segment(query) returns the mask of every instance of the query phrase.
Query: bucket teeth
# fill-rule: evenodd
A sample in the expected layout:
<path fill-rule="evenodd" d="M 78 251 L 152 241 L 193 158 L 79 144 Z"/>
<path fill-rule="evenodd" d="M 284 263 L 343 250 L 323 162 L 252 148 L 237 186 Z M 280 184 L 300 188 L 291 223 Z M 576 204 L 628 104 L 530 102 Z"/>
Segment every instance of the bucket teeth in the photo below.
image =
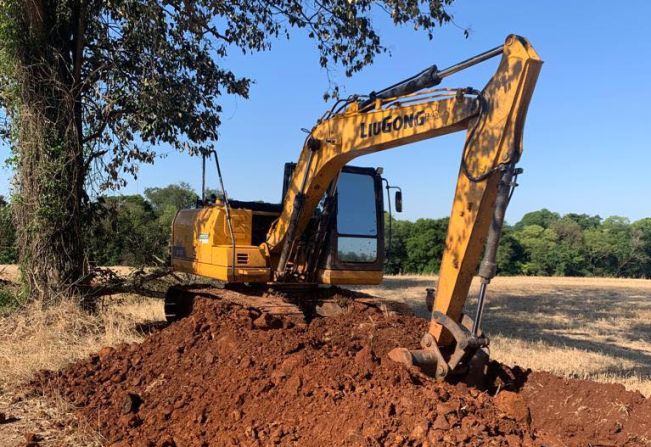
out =
<path fill-rule="evenodd" d="M 395 348 L 388 353 L 389 358 L 393 361 L 404 365 L 408 367 L 416 367 L 422 372 L 439 380 L 444 379 L 447 375 L 449 368 L 438 348 L 435 347 L 431 349 L 409 350 L 405 348 Z"/>
<path fill-rule="evenodd" d="M 403 364 L 408 367 L 414 366 L 413 357 L 411 353 L 408 349 L 404 348 L 395 348 L 388 353 L 388 357 L 394 362 Z"/>

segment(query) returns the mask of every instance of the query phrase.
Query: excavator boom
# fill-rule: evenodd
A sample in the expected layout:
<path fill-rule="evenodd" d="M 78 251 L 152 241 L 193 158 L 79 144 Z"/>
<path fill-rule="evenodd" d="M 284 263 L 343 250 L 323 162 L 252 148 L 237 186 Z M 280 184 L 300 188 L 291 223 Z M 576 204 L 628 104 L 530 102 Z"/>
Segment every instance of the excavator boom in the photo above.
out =
<path fill-rule="evenodd" d="M 280 253 L 275 270 L 280 279 L 284 274 L 293 241 L 304 229 L 324 192 L 346 163 L 360 156 L 467 129 L 467 134 L 453 202 L 435 303 L 435 310 L 459 322 L 472 279 L 477 270 L 482 249 L 485 245 L 491 224 L 501 227 L 501 222 L 494 222 L 493 218 L 499 187 L 505 171 L 511 171 L 520 158 L 522 151 L 522 137 L 526 114 L 542 62 L 530 43 L 522 37 L 511 35 L 502 46 L 459 64 L 451 70 L 438 73 L 431 67 L 414 78 L 385 90 L 363 102 L 353 101 L 344 111 L 325 118 L 314 127 L 302 151 L 283 204 L 282 214 L 271 230 L 265 243 L 270 253 Z M 438 92 L 421 92 L 423 86 L 435 85 L 445 76 L 500 54 L 502 58 L 494 75 L 481 92 L 466 89 Z M 430 332 L 439 343 L 448 343 L 452 340 L 443 333 L 442 326 L 434 320 Z M 448 98 L 440 99 L 432 95 L 451 94 Z"/>

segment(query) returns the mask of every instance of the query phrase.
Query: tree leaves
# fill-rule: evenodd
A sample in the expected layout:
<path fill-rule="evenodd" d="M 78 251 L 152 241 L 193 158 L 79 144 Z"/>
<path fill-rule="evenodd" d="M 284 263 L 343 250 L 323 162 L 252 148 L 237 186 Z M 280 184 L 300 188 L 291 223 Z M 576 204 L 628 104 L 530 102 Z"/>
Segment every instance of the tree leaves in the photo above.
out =
<path fill-rule="evenodd" d="M 108 189 L 124 186 L 129 175 L 136 177 L 139 163 L 153 163 L 160 145 L 193 154 L 211 149 L 218 136 L 221 110 L 220 99 L 225 94 L 248 98 L 251 80 L 228 69 L 226 61 L 232 50 L 247 53 L 269 50 L 275 38 L 288 37 L 293 29 L 304 29 L 315 42 L 323 68 L 342 67 L 348 77 L 374 61 L 376 55 L 386 50 L 373 24 L 375 13 L 386 10 L 395 24 L 409 23 L 430 33 L 434 26 L 450 19 L 444 8 L 453 0 L 354 0 L 272 0 L 268 1 L 172 0 L 4 0 L 0 9 L 0 106 L 9 127 L 0 133 L 14 149 L 17 186 L 15 211 L 21 262 L 29 290 L 48 300 L 76 293 L 86 277 L 81 233 L 85 206 L 91 210 L 89 189 L 99 194 Z M 130 210 L 138 208 L 129 201 Z"/>
<path fill-rule="evenodd" d="M 304 29 L 315 42 L 321 66 L 328 69 L 340 66 L 348 77 L 372 62 L 376 55 L 386 50 L 373 24 L 379 15 L 388 15 L 395 24 L 413 23 L 414 28 L 429 31 L 451 19 L 446 9 L 453 1 L 410 1 L 329 0 L 309 1 L 287 0 L 228 2 L 213 0 L 70 0 L 59 2 L 45 0 L 42 8 L 51 49 L 68 61 L 70 73 L 79 72 L 68 87 L 81 106 L 86 174 L 92 174 L 100 189 L 124 187 L 126 174 L 136 176 L 138 163 L 154 163 L 157 147 L 164 144 L 178 150 L 193 154 L 209 148 L 218 138 L 221 108 L 219 98 L 226 94 L 248 98 L 251 80 L 227 68 L 227 56 L 235 50 L 245 54 L 269 50 L 277 37 L 290 38 L 292 29 Z M 334 84 L 324 98 L 338 97 L 339 88 Z"/>

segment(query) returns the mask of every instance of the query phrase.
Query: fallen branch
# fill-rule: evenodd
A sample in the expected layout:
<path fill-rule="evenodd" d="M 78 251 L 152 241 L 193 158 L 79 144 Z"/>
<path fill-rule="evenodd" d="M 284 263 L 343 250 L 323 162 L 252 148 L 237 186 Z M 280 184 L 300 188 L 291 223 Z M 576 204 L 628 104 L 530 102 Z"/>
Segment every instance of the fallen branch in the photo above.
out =
<path fill-rule="evenodd" d="M 171 277 L 178 281 L 182 281 L 171 269 L 167 267 L 147 269 L 141 267 L 124 276 L 119 275 L 114 271 L 109 268 L 94 268 L 90 274 L 91 278 L 88 288 L 85 292 L 85 300 L 94 301 L 101 297 L 119 294 L 136 294 L 148 297 L 159 298 L 164 298 L 165 290 L 159 290 L 151 287 L 152 283 L 156 284 L 156 282 L 166 277 Z"/>

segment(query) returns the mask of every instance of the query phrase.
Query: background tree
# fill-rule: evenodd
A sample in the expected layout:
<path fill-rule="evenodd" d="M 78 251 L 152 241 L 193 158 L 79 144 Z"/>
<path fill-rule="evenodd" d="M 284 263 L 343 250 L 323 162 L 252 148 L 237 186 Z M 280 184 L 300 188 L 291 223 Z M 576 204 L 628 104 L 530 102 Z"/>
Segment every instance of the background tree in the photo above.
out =
<path fill-rule="evenodd" d="M 407 263 L 407 250 L 406 243 L 413 223 L 405 220 L 398 220 L 394 218 L 391 219 L 391 235 L 389 235 L 389 214 L 385 212 L 385 247 L 386 245 L 385 269 L 386 273 L 397 274 L 408 271 Z"/>
<path fill-rule="evenodd" d="M 549 228 L 552 223 L 560 219 L 560 214 L 551 211 L 545 208 L 537 211 L 530 212 L 525 214 L 522 218 L 515 226 L 516 230 L 531 225 L 538 225 L 544 229 Z"/>
<path fill-rule="evenodd" d="M 170 210 L 175 213 L 177 210 L 189 207 L 196 203 L 198 196 L 188 183 L 182 182 L 181 183 L 169 185 L 165 187 L 158 187 L 146 188 L 144 192 L 145 197 L 149 202 L 157 213 L 164 214 Z"/>
<path fill-rule="evenodd" d="M 517 275 L 522 273 L 522 265 L 526 257 L 526 251 L 515 236 L 513 227 L 508 225 L 504 225 L 499 247 L 498 246 L 497 260 L 498 274 L 509 275 Z"/>
<path fill-rule="evenodd" d="M 553 229 L 547 228 L 535 224 L 525 226 L 515 233 L 516 238 L 525 251 L 525 258 L 521 270 L 523 274 L 532 275 L 548 276 L 556 273 L 557 264 L 558 236 Z"/>
<path fill-rule="evenodd" d="M 4 197 L 0 195 L 0 264 L 8 264 L 16 262 L 15 233 L 15 229 L 11 217 L 11 209 Z"/>
<path fill-rule="evenodd" d="M 449 218 L 442 219 L 419 219 L 410 226 L 409 231 L 405 245 L 407 254 L 405 265 L 405 271 L 420 273 L 434 273 L 439 271 L 441 258 L 444 248 Z"/>
<path fill-rule="evenodd" d="M 275 0 L 260 2 L 226 2 L 214 0 L 4 0 L 0 12 L 0 104 L 10 124 L 4 133 L 14 151 L 17 191 L 13 207 L 18 233 L 18 250 L 26 283 L 36 297 L 49 298 L 65 295 L 77 286 L 84 275 L 82 225 L 89 183 L 101 189 L 123 186 L 125 173 L 136 174 L 138 162 L 154 162 L 156 146 L 164 143 L 178 150 L 194 153 L 209 147 L 217 139 L 221 108 L 217 100 L 225 93 L 248 98 L 250 81 L 225 67 L 222 60 L 233 50 L 246 53 L 267 50 L 276 36 L 289 37 L 292 28 L 300 28 L 315 41 L 322 67 L 341 66 L 348 77 L 372 62 L 377 54 L 386 50 L 373 24 L 373 15 L 386 13 L 395 24 L 409 23 L 431 35 L 435 26 L 451 20 L 445 8 L 454 0 L 311 1 Z"/>
<path fill-rule="evenodd" d="M 643 219 L 631 224 L 628 219 L 615 216 L 602 220 L 600 216 L 572 213 L 563 215 L 544 209 L 527 214 L 513 226 L 505 226 L 498 252 L 498 273 L 504 275 L 609 276 L 651 278 L 651 218 Z M 385 267 L 388 273 L 429 273 L 438 271 L 440 258 L 444 247 L 444 240 L 447 223 L 441 219 L 420 219 L 416 222 L 393 220 L 394 233 L 391 256 Z"/>
<path fill-rule="evenodd" d="M 87 226 L 86 238 L 88 257 L 96 264 L 102 266 L 113 266 L 118 265 L 139 266 L 152 265 L 156 264 L 156 258 L 160 259 L 166 256 L 168 243 L 169 231 L 160 225 L 160 220 L 152 204 L 139 195 L 105 197 L 96 204 L 102 209 L 95 214 L 92 224 Z"/>
<path fill-rule="evenodd" d="M 147 188 L 144 192 L 146 199 L 151 205 L 157 217 L 160 236 L 169 242 L 171 235 L 171 226 L 177 211 L 180 209 L 186 208 L 196 204 L 198 196 L 192 189 L 188 183 L 182 183 L 175 185 L 169 185 L 165 187 Z"/>
<path fill-rule="evenodd" d="M 601 217 L 598 215 L 591 216 L 586 214 L 568 213 L 562 218 L 571 220 L 575 222 L 579 225 L 582 230 L 598 228 L 601 225 L 602 221 Z"/>
<path fill-rule="evenodd" d="M 575 216 L 566 215 L 550 224 L 550 228 L 557 236 L 557 243 L 556 252 L 553 257 L 556 263 L 554 274 L 561 276 L 583 276 L 585 273 L 585 255 L 583 235 L 583 228 L 576 220 Z"/>
<path fill-rule="evenodd" d="M 633 276 L 651 278 L 651 218 L 644 218 L 633 223 L 631 229 L 633 238 L 636 239 L 636 247 L 639 253 L 637 263 L 633 265 L 629 271 Z"/>
<path fill-rule="evenodd" d="M 637 270 L 639 266 L 647 262 L 646 255 L 644 249 L 645 244 L 638 235 L 634 238 L 630 221 L 626 218 L 618 216 L 611 216 L 603 221 L 600 227 L 585 231 L 586 246 L 595 274 L 602 276 L 628 276 Z"/>

